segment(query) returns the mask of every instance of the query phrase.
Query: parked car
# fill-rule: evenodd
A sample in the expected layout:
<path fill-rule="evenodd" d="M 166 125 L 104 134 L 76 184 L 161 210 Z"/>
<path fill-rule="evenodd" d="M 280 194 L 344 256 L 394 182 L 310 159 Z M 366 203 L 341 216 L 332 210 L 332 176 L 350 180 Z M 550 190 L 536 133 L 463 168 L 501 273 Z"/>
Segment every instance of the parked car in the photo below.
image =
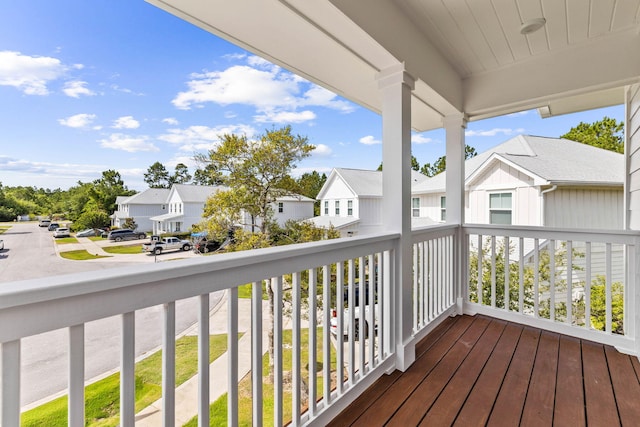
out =
<path fill-rule="evenodd" d="M 110 232 L 107 237 L 108 239 L 113 241 L 118 242 L 125 240 L 131 240 L 144 239 L 147 237 L 145 232 L 137 232 L 133 230 L 129 229 L 120 229 L 118 230 L 114 230 Z"/>
<path fill-rule="evenodd" d="M 70 237 L 70 232 L 69 228 L 65 228 L 59 227 L 53 231 L 53 237 L 55 238 L 66 237 Z"/>
<path fill-rule="evenodd" d="M 359 284 L 355 282 L 354 295 L 354 315 L 355 319 L 354 328 L 354 339 L 359 341 L 361 328 L 360 327 L 360 309 Z M 365 285 L 365 293 L 364 297 L 365 307 L 362 317 L 364 335 L 365 339 L 368 338 L 369 330 L 368 322 L 370 318 L 370 312 L 371 306 L 369 303 L 369 291 L 368 282 Z M 343 319 L 343 331 L 342 336 L 344 340 L 348 339 L 350 315 L 348 304 L 348 289 L 345 285 L 343 300 L 344 300 Z M 330 324 L 330 330 L 333 335 L 338 337 L 338 330 L 337 309 L 333 309 Z M 374 303 L 373 307 L 374 311 L 374 333 L 377 333 L 378 313 L 378 307 L 377 294 L 374 289 Z"/>
<path fill-rule="evenodd" d="M 218 242 L 213 240 L 209 240 L 205 238 L 203 238 L 197 242 L 195 246 L 195 248 L 198 252 L 205 253 L 211 252 L 215 251 L 220 248 L 221 244 Z"/>
<path fill-rule="evenodd" d="M 60 224 L 59 223 L 51 222 L 48 227 L 48 231 L 54 231 L 58 228 L 60 228 Z"/>
<path fill-rule="evenodd" d="M 76 233 L 76 237 L 92 237 L 97 235 L 99 236 L 106 237 L 106 233 L 101 229 L 94 229 L 90 228 L 78 232 Z"/>
<path fill-rule="evenodd" d="M 47 218 L 44 218 L 39 220 L 39 227 L 48 227 L 50 225 L 51 221 L 51 220 Z"/>
<path fill-rule="evenodd" d="M 4 250 L 4 243 L 2 239 L 0 239 L 0 251 L 3 250 Z"/>

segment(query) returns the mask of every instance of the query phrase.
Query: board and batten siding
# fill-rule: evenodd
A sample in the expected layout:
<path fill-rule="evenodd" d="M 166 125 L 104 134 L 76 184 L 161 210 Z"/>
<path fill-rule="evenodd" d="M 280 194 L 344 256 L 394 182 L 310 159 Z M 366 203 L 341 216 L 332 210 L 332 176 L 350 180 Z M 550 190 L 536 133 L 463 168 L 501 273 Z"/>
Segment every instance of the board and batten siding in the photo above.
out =
<path fill-rule="evenodd" d="M 560 188 L 544 195 L 545 199 L 545 225 L 549 227 L 566 228 L 601 229 L 623 229 L 623 188 L 613 189 L 588 190 L 576 188 L 572 189 L 564 189 Z"/>
<path fill-rule="evenodd" d="M 628 208 L 626 223 L 628 228 L 634 230 L 640 230 L 640 83 L 627 87 L 626 96 L 626 121 L 625 125 L 626 145 L 625 150 L 627 173 L 626 172 L 627 203 L 624 205 Z"/>
<path fill-rule="evenodd" d="M 465 222 L 472 223 L 489 223 L 489 198 L 491 193 L 512 193 L 512 225 L 531 225 L 536 226 L 540 225 L 541 210 L 539 193 L 538 188 L 533 186 L 533 179 L 528 175 L 502 162 L 495 162 L 493 167 L 489 168 L 471 183 L 465 197 Z"/>

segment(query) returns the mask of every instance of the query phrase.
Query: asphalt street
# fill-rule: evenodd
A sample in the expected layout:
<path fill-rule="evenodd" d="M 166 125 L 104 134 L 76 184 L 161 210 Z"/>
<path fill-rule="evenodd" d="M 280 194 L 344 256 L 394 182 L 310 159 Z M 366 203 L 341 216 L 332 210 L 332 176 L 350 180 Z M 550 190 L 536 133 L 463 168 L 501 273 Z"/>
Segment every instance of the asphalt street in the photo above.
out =
<path fill-rule="evenodd" d="M 13 223 L 11 229 L 0 236 L 6 247 L 0 253 L 0 289 L 4 283 L 50 276 L 89 271 L 99 272 L 106 268 L 114 268 L 154 261 L 147 254 L 124 255 L 119 258 L 105 258 L 103 263 L 99 260 L 85 261 L 74 261 L 61 258 L 57 255 L 55 244 L 50 232 L 34 223 Z M 22 363 L 21 402 L 23 407 L 66 391 L 68 370 L 67 364 L 68 332 L 64 329 L 25 338 L 22 342 Z M 85 379 L 89 380 L 117 370 L 120 357 L 120 317 L 116 316 L 88 323 L 85 327 Z M 136 311 L 136 356 L 140 356 L 159 347 L 161 342 L 162 320 L 162 306 Z M 197 322 L 197 297 L 176 302 L 176 330 L 179 335 Z M 222 293 L 211 294 L 211 307 L 215 307 L 222 297 Z M 193 257 L 192 253 L 184 254 Z"/>

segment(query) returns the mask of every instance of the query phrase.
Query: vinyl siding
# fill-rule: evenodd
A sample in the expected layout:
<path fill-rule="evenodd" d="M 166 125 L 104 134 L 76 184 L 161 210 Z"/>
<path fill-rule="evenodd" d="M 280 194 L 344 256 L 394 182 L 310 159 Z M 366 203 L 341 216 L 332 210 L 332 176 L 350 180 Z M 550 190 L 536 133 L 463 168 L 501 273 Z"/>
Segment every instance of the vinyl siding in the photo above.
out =
<path fill-rule="evenodd" d="M 625 133 L 627 138 L 627 142 L 626 150 L 628 154 L 627 160 L 628 180 L 627 184 L 628 192 L 628 209 L 629 209 L 627 222 L 630 229 L 636 230 L 640 230 L 640 84 L 636 84 L 628 88 L 626 106 L 626 114 Z"/>
<path fill-rule="evenodd" d="M 593 229 L 623 229 L 623 192 L 621 188 L 615 189 L 589 190 L 585 189 L 561 189 L 545 194 L 545 225 L 551 227 Z"/>

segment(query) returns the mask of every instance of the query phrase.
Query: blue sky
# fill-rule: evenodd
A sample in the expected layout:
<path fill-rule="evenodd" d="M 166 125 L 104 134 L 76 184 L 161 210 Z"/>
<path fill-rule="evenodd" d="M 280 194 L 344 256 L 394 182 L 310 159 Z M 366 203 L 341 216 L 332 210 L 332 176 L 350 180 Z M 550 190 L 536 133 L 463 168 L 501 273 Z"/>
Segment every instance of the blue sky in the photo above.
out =
<path fill-rule="evenodd" d="M 144 190 L 143 174 L 151 164 L 160 160 L 171 172 L 178 161 L 187 164 L 194 171 L 193 154 L 214 148 L 220 134 L 243 133 L 252 136 L 270 128 L 291 124 L 294 132 L 307 137 L 318 149 L 300 165 L 295 174 L 313 170 L 328 173 L 334 167 L 376 169 L 381 160 L 381 120 L 378 115 L 335 95 L 140 0 L 29 0 L 5 2 L 0 7 L 0 180 L 5 187 L 18 185 L 66 189 L 79 181 L 88 182 L 100 177 L 102 170 L 113 169 L 119 171 L 128 188 Z M 594 122 L 606 115 L 622 121 L 625 110 L 620 106 L 542 120 L 534 110 L 498 118 L 468 123 L 467 143 L 481 152 L 520 133 L 556 137 L 566 132 L 581 121 Z M 414 134 L 413 153 L 420 163 L 432 162 L 445 152 L 444 130 Z"/>

